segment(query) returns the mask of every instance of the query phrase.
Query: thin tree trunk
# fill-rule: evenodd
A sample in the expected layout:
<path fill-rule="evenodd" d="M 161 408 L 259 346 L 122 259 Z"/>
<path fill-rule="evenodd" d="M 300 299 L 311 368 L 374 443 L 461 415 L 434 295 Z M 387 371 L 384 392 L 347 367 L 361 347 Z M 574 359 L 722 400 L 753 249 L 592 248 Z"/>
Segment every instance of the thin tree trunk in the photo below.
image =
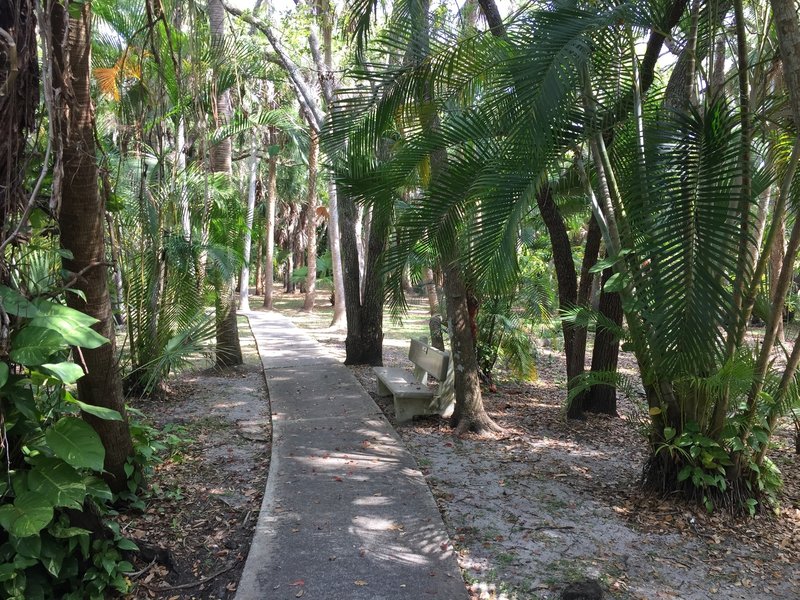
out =
<path fill-rule="evenodd" d="M 192 234 L 191 225 L 191 216 L 189 202 L 189 196 L 186 183 L 185 124 L 184 118 L 179 116 L 176 130 L 175 153 L 176 174 L 172 175 L 179 180 L 179 196 L 178 203 L 179 215 L 183 237 L 187 242 L 191 241 Z"/>
<path fill-rule="evenodd" d="M 268 168 L 267 193 L 264 269 L 264 309 L 273 310 L 274 280 L 275 223 L 275 219 L 277 199 L 276 181 L 277 177 L 277 157 L 270 156 Z M 274 132 L 270 131 L 271 142 L 274 140 Z"/>
<path fill-rule="evenodd" d="M 573 307 L 577 299 L 578 289 L 578 281 L 573 260 L 571 245 L 564 221 L 554 200 L 551 189 L 545 185 L 537 194 L 536 198 L 540 213 L 550 236 L 551 246 L 558 285 L 559 310 L 562 311 Z M 583 373 L 584 367 L 583 362 L 577 362 L 576 343 L 575 344 L 576 327 L 563 319 L 561 323 L 564 340 L 564 346 L 566 359 L 568 387 L 572 385 L 573 380 Z M 573 402 L 578 408 L 581 404 Z"/>
<path fill-rule="evenodd" d="M 770 250 L 769 266 L 770 274 L 770 300 L 773 307 L 780 300 L 783 306 L 783 299 L 779 299 L 775 294 L 779 293 L 778 286 L 778 280 L 785 253 L 785 238 L 786 234 L 785 225 L 785 213 L 774 218 L 779 219 L 778 230 Z M 783 315 L 781 314 L 777 319 L 776 341 L 779 343 L 784 343 L 784 330 Z"/>
<path fill-rule="evenodd" d="M 356 205 L 356 217 L 354 226 L 356 234 L 356 247 L 358 254 L 358 279 L 360 283 L 359 290 L 359 304 L 363 303 L 363 292 L 365 284 L 366 256 L 365 236 L 364 232 L 370 225 L 364 223 L 366 211 L 362 205 Z"/>
<path fill-rule="evenodd" d="M 499 431 L 500 427 L 487 414 L 483 404 L 475 346 L 475 341 L 472 334 L 468 302 L 468 294 L 458 260 L 451 256 L 444 268 L 445 290 L 448 314 L 448 331 L 450 338 L 451 352 L 454 374 L 454 383 L 456 402 L 451 421 L 457 435 L 470 431 L 481 433 L 488 431 Z"/>
<path fill-rule="evenodd" d="M 594 216 L 590 215 L 588 230 L 586 237 L 579 284 L 574 304 L 576 307 L 589 308 L 589 299 L 594 278 L 590 271 L 597 261 L 602 237 L 600 228 Z M 574 327 L 572 356 L 567 356 L 568 368 L 571 361 L 573 370 L 579 370 L 583 372 L 585 366 L 587 335 L 587 327 Z M 582 418 L 584 399 L 582 395 L 573 399 L 567 407 L 567 418 Z M 561 219 L 562 226 L 566 226 Z"/>
<path fill-rule="evenodd" d="M 328 231 L 332 262 L 334 293 L 333 319 L 330 325 L 331 328 L 339 328 L 346 324 L 346 297 L 344 289 L 340 228 L 339 205 L 337 189 L 334 182 L 329 181 L 328 185 L 329 195 L 329 211 L 330 219 Z"/>
<path fill-rule="evenodd" d="M 125 311 L 125 295 L 122 274 L 122 269 L 120 263 L 120 256 L 119 247 L 115 230 L 113 216 L 109 213 L 105 211 L 105 217 L 108 231 L 112 262 L 113 275 L 115 290 L 115 298 L 113 304 L 114 312 L 117 324 L 124 325 L 126 320 Z"/>
<path fill-rule="evenodd" d="M 215 278 L 216 298 L 215 306 L 216 314 L 216 363 L 218 367 L 227 367 L 242 364 L 243 360 L 239 339 L 234 288 L 235 284 L 233 273 L 227 277 L 222 275 Z M 225 36 L 225 13 L 220 0 L 209 0 L 208 7 L 212 47 L 221 53 Z M 231 158 L 232 142 L 230 138 L 226 138 L 211 148 L 210 160 L 212 172 L 231 174 Z M 229 121 L 232 115 L 232 110 L 229 90 L 224 90 L 216 95 L 216 112 L 219 126 Z"/>
<path fill-rule="evenodd" d="M 98 192 L 98 175 L 95 155 L 94 116 L 90 90 L 91 41 L 91 11 L 89 2 L 74 7 L 73 17 L 68 16 L 63 5 L 55 3 L 50 6 L 53 39 L 54 87 L 61 90 L 57 118 L 62 126 L 57 129 L 66 133 L 63 146 L 63 168 L 63 175 L 58 216 L 61 246 L 72 254 L 72 259 L 62 259 L 64 269 L 73 273 L 84 272 L 72 287 L 83 294 L 68 293 L 66 297 L 69 306 L 99 320 L 94 328 L 110 342 L 96 349 L 74 351 L 75 360 L 84 368 L 86 375 L 77 381 L 78 397 L 85 403 L 115 410 L 124 416 L 122 421 L 103 420 L 84 413 L 83 417 L 97 432 L 106 451 L 104 466 L 106 472 L 104 476 L 113 491 L 127 490 L 126 461 L 133 451 L 126 413 L 115 343 L 115 334 L 109 294 L 104 242 L 104 207 Z M 61 73 L 71 73 L 70 81 L 61 80 Z M 67 30 L 68 39 L 62 39 Z"/>
<path fill-rule="evenodd" d="M 415 292 L 411 280 L 410 265 L 404 265 L 402 273 L 402 284 L 403 290 L 406 295 L 411 295 Z"/>
<path fill-rule="evenodd" d="M 619 349 L 619 339 L 614 333 L 605 328 L 599 326 L 595 335 L 591 366 L 592 372 L 616 372 L 617 368 Z M 617 400 L 616 389 L 613 385 L 593 385 L 583 399 L 583 409 L 588 412 L 600 413 L 617 416 L 616 404 Z M 609 320 L 618 326 L 621 326 L 623 317 L 621 299 L 619 293 L 608 293 L 603 290 L 600 294 L 599 312 Z M 603 285 L 609 279 L 613 272 L 611 268 L 603 270 Z"/>
<path fill-rule="evenodd" d="M 446 256 L 442 256 L 445 295 L 447 304 L 448 323 L 454 378 L 455 406 L 451 421 L 457 435 L 469 431 L 481 433 L 503 430 L 488 416 L 483 403 L 475 345 L 477 340 L 473 334 L 473 323 L 470 315 L 469 294 L 462 270 L 458 243 L 456 240 Z M 430 38 L 427 17 L 430 2 L 423 0 L 426 17 L 415 24 L 415 38 L 407 52 L 407 59 L 417 60 L 428 55 Z M 431 179 L 435 180 L 446 172 L 449 160 L 446 150 L 440 149 L 431 154 Z M 421 118 L 421 125 L 426 130 L 435 131 L 441 128 L 438 114 L 434 112 Z M 421 101 L 431 101 L 433 91 L 429 88 L 423 91 Z M 503 30 L 501 24 L 499 32 L 494 30 L 496 36 Z M 487 0 L 484 4 L 493 4 L 493 0 Z"/>
<path fill-rule="evenodd" d="M 426 280 L 425 285 L 429 306 L 429 311 L 432 316 L 437 315 L 439 311 L 438 297 L 436 290 L 436 283 L 433 271 L 431 268 L 426 268 Z"/>
<path fill-rule="evenodd" d="M 251 256 L 252 232 L 255 208 L 256 194 L 256 187 L 258 176 L 258 156 L 254 142 L 250 160 L 250 167 L 248 191 L 248 198 L 244 238 L 243 255 L 243 263 L 240 276 L 240 291 L 239 310 L 246 311 L 250 311 L 249 296 L 250 264 Z M 256 273 L 256 282 L 258 276 Z"/>
<path fill-rule="evenodd" d="M 308 189 L 306 211 L 307 216 L 306 231 L 307 244 L 306 251 L 307 260 L 306 295 L 303 310 L 307 312 L 312 312 L 315 304 L 316 292 L 317 232 L 317 163 L 319 147 L 319 136 L 311 129 L 308 162 Z"/>
<path fill-rule="evenodd" d="M 354 201 L 340 191 L 339 195 L 340 236 L 342 254 L 343 282 L 346 304 L 347 332 L 345 344 L 346 352 L 345 364 L 362 364 L 361 339 L 361 306 L 359 254 L 357 244 L 358 236 L 356 232 L 357 208 Z"/>
<path fill-rule="evenodd" d="M 254 273 L 255 291 L 255 295 L 258 296 L 262 295 L 263 291 L 262 271 L 263 257 L 265 252 L 263 235 L 258 240 L 256 251 L 256 259 Z"/>

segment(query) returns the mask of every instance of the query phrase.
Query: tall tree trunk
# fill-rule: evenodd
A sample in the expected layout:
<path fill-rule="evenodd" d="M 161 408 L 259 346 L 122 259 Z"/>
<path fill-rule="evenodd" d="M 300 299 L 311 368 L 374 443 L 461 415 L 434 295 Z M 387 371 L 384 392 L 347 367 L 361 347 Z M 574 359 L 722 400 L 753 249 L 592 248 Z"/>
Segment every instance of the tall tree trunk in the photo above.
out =
<path fill-rule="evenodd" d="M 448 317 L 448 331 L 450 339 L 456 401 L 451 423 L 457 435 L 471 430 L 480 433 L 502 430 L 488 415 L 484 406 L 480 384 L 478 363 L 475 349 L 476 337 L 473 332 L 473 321 L 470 314 L 469 298 L 470 294 L 462 270 L 459 244 L 456 240 L 446 256 L 441 256 Z M 428 55 L 430 38 L 427 16 L 430 4 L 428 0 L 422 0 L 424 17 L 415 23 L 413 40 L 406 53 L 406 61 L 422 59 Z M 431 180 L 435 181 L 447 171 L 449 160 L 446 150 L 440 149 L 431 153 Z M 441 127 L 438 115 L 435 111 L 421 117 L 421 128 L 430 131 L 438 131 Z M 426 103 L 432 100 L 432 88 L 423 89 L 419 100 Z"/>
<path fill-rule="evenodd" d="M 309 312 L 313 311 L 316 295 L 317 230 L 317 166 L 319 147 L 319 137 L 312 129 L 310 133 L 310 142 L 308 158 L 308 186 L 306 212 L 307 213 L 306 234 L 307 241 L 306 254 L 307 273 L 306 280 L 306 295 L 303 310 Z"/>
<path fill-rule="evenodd" d="M 133 451 L 126 413 L 115 343 L 115 334 L 109 294 L 104 242 L 104 207 L 98 193 L 97 166 L 95 154 L 94 115 L 90 92 L 91 35 L 91 11 L 89 2 L 69 7 L 73 17 L 68 16 L 63 5 L 56 3 L 51 5 L 53 43 L 54 87 L 60 89 L 58 114 L 52 116 L 60 121 L 59 130 L 67 134 L 63 142 L 63 162 L 63 176 L 58 217 L 61 245 L 73 255 L 71 259 L 63 259 L 64 269 L 72 273 L 83 273 L 72 286 L 81 293 L 67 293 L 67 305 L 99 320 L 94 328 L 110 341 L 98 349 L 74 351 L 75 360 L 84 368 L 86 375 L 77 381 L 78 397 L 85 403 L 118 411 L 123 417 L 122 421 L 103 420 L 84 413 L 83 417 L 98 433 L 106 451 L 104 466 L 108 483 L 114 491 L 127 489 L 127 479 L 124 469 L 126 461 Z M 62 73 L 70 73 L 69 81 L 61 79 Z"/>
<path fill-rule="evenodd" d="M 620 341 L 614 333 L 605 328 L 599 326 L 595 335 L 591 366 L 592 372 L 616 372 L 617 368 Z M 615 416 L 617 412 L 616 405 L 616 388 L 611 385 L 593 385 L 583 399 L 583 410 L 590 412 L 601 413 Z M 600 291 L 599 312 L 609 320 L 618 326 L 622 326 L 623 314 L 621 300 L 619 293 L 609 293 Z M 614 271 L 610 268 L 603 271 L 603 285 L 609 279 Z"/>
<path fill-rule="evenodd" d="M 331 252 L 334 290 L 334 303 L 333 316 L 330 327 L 335 329 L 346 325 L 346 297 L 344 285 L 343 262 L 342 258 L 339 200 L 337 188 L 333 181 L 329 181 L 328 185 L 329 195 L 329 209 L 330 219 L 328 233 Z"/>
<path fill-rule="evenodd" d="M 578 281 L 573 259 L 571 245 L 564 221 L 556 204 L 549 186 L 543 186 L 537 194 L 536 198 L 540 213 L 550 236 L 551 246 L 558 287 L 559 310 L 562 311 L 573 307 L 576 303 L 578 291 Z M 583 360 L 579 360 L 576 350 L 576 328 L 572 323 L 562 320 L 561 324 L 564 340 L 564 346 L 566 359 L 568 387 L 572 385 L 575 378 L 583 373 L 584 369 Z M 580 414 L 580 402 L 572 402 L 577 406 Z"/>
<path fill-rule="evenodd" d="M 5 9 L 0 10 L 0 52 L 4 57 L 4 80 L 0 88 L 0 188 L 0 228 L 3 245 L 7 244 L 8 226 L 7 218 L 26 203 L 26 168 L 30 156 L 26 149 L 27 140 L 39 126 L 37 115 L 39 104 L 39 64 L 37 50 L 35 3 L 28 0 L 4 0 Z M 25 207 L 26 213 L 32 210 L 42 185 L 53 147 L 58 145 L 50 136 L 44 160 L 44 167 Z M 49 66 L 44 64 L 42 77 L 44 86 L 49 86 L 50 81 L 46 74 Z M 45 89 L 45 96 L 49 105 L 53 89 Z M 9 272 L 2 272 L 0 278 L 4 283 L 8 283 Z M 21 227 L 27 225 L 27 214 L 22 218 Z"/>
<path fill-rule="evenodd" d="M 179 116 L 177 121 L 175 147 L 175 158 L 176 172 L 172 175 L 179 180 L 179 191 L 178 208 L 181 225 L 182 235 L 187 242 L 191 241 L 192 234 L 191 225 L 191 216 L 189 202 L 189 195 L 186 183 L 185 122 L 183 117 Z"/>
<path fill-rule="evenodd" d="M 215 308 L 216 314 L 216 363 L 218 367 L 227 367 L 242 364 L 242 354 L 239 340 L 235 298 L 235 283 L 233 274 L 227 277 L 223 275 L 215 278 L 216 298 Z M 212 47 L 216 52 L 222 52 L 225 36 L 225 12 L 220 0 L 209 0 L 208 7 Z M 211 148 L 210 159 L 212 172 L 231 174 L 231 158 L 232 142 L 229 136 Z M 217 93 L 216 103 L 217 127 L 229 121 L 232 115 L 230 94 L 227 89 Z"/>
<path fill-rule="evenodd" d="M 274 277 L 275 226 L 275 219 L 277 199 L 276 183 L 277 175 L 277 157 L 270 155 L 268 168 L 266 218 L 264 272 L 264 307 L 273 311 Z M 274 141 L 274 131 L 270 131 L 270 143 Z"/>
<path fill-rule="evenodd" d="M 113 303 L 113 307 L 116 323 L 120 325 L 125 325 L 125 296 L 124 287 L 120 262 L 120 255 L 118 240 L 115 229 L 114 219 L 111 213 L 106 212 L 105 216 L 111 253 L 115 296 Z"/>
<path fill-rule="evenodd" d="M 411 274 L 409 265 L 404 265 L 402 273 L 402 286 L 403 290 L 406 295 L 413 295 L 414 291 L 413 285 L 411 281 Z"/>
<path fill-rule="evenodd" d="M 779 299 L 775 295 L 779 293 L 778 286 L 778 280 L 780 276 L 781 267 L 784 260 L 786 231 L 785 224 L 785 213 L 774 217 L 779 220 L 778 225 L 778 230 L 770 250 L 769 267 L 770 276 L 769 280 L 770 286 L 770 301 L 774 306 Z M 784 334 L 784 320 L 782 314 L 778 319 L 776 325 L 777 326 L 776 337 L 777 342 L 782 343 L 785 341 Z"/>
<path fill-rule="evenodd" d="M 357 241 L 358 235 L 356 230 L 357 214 L 358 210 L 354 201 L 350 197 L 338 190 L 340 226 L 340 236 L 342 256 L 343 284 L 346 301 L 345 303 L 347 324 L 347 332 L 345 344 L 346 353 L 345 364 L 369 364 L 364 362 L 361 340 L 361 283 L 358 246 Z"/>
<path fill-rule="evenodd" d="M 433 271 L 431 268 L 427 268 L 425 274 L 426 280 L 425 285 L 429 306 L 429 311 L 432 316 L 438 314 L 439 310 L 438 298 L 436 290 L 436 283 Z"/>
<path fill-rule="evenodd" d="M 584 250 L 578 289 L 574 305 L 578 307 L 588 309 L 590 305 L 590 298 L 593 282 L 595 278 L 590 271 L 594 266 L 598 258 L 602 237 L 601 230 L 594 216 L 590 215 Z M 574 327 L 573 348 L 572 356 L 567 356 L 568 366 L 571 362 L 574 368 L 578 368 L 582 373 L 585 365 L 587 336 L 587 327 Z M 582 395 L 573 399 L 567 408 L 567 418 L 581 418 L 584 408 L 584 399 Z"/>
<path fill-rule="evenodd" d="M 265 252 L 265 246 L 263 236 L 258 239 L 256 251 L 256 259 L 254 273 L 255 291 L 255 295 L 258 296 L 262 295 L 263 291 L 263 278 L 262 280 L 263 272 L 262 268 L 263 266 L 263 259 Z"/>
<path fill-rule="evenodd" d="M 244 238 L 243 255 L 243 263 L 240 276 L 240 291 L 239 310 L 246 311 L 250 311 L 249 296 L 250 264 L 251 256 L 252 232 L 255 208 L 257 179 L 258 179 L 258 156 L 255 141 L 254 142 L 250 160 L 250 168 L 248 188 L 248 198 Z"/>
<path fill-rule="evenodd" d="M 457 435 L 470 431 L 481 433 L 489 431 L 499 431 L 500 427 L 487 414 L 483 404 L 475 346 L 475 341 L 472 331 L 468 298 L 468 291 L 466 287 L 460 265 L 455 257 L 451 257 L 444 265 L 445 294 L 448 314 L 448 331 L 450 336 L 451 358 L 453 365 L 456 402 L 451 421 Z"/>

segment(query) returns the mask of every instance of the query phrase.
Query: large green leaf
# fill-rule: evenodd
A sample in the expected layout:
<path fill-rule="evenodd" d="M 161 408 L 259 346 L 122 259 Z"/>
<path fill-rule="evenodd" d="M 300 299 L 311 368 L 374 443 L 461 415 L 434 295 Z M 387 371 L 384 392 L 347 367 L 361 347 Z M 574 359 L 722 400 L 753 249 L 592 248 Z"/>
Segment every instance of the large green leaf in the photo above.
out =
<path fill-rule="evenodd" d="M 47 301 L 38 301 L 36 304 L 40 314 L 31 321 L 31 325 L 51 329 L 59 332 L 69 344 L 89 349 L 98 348 L 109 341 L 91 328 L 98 320 L 81 312 L 62 305 Z"/>
<path fill-rule="evenodd" d="M 0 508 L 0 525 L 13 535 L 20 537 L 26 537 L 38 534 L 41 530 L 49 524 L 53 517 L 53 506 L 45 497 L 38 493 L 30 491 L 23 493 L 16 497 L 13 504 L 6 504 Z"/>
<path fill-rule="evenodd" d="M 64 417 L 46 431 L 45 436 L 47 443 L 57 456 L 76 468 L 88 468 L 98 471 L 102 471 L 105 455 L 105 450 L 97 433 L 86 423 L 80 419 L 73 417 Z"/>
<path fill-rule="evenodd" d="M 36 300 L 35 304 L 39 312 L 39 317 L 63 317 L 85 326 L 89 327 L 97 323 L 98 320 L 84 313 L 60 304 L 45 300 Z"/>
<path fill-rule="evenodd" d="M 0 387 L 3 387 L 7 382 L 9 377 L 10 371 L 7 363 L 3 362 L 0 362 Z"/>
<path fill-rule="evenodd" d="M 58 379 L 65 384 L 73 384 L 85 374 L 83 370 L 78 364 L 67 361 L 57 363 L 46 363 L 41 365 L 44 370 Z"/>
<path fill-rule="evenodd" d="M 88 404 L 74 398 L 74 403 L 84 412 L 105 420 L 116 421 L 123 421 L 122 416 L 118 411 L 103 407 Z"/>
<path fill-rule="evenodd" d="M 98 477 L 93 475 L 84 479 L 84 483 L 88 494 L 99 500 L 106 500 L 110 501 L 113 499 L 113 495 L 107 483 Z"/>
<path fill-rule="evenodd" d="M 70 508 L 80 509 L 86 494 L 86 489 L 81 476 L 74 468 L 62 460 L 57 458 L 42 457 L 37 459 L 28 476 L 28 484 L 31 491 L 35 491 L 46 497 L 53 506 L 64 506 Z"/>
<path fill-rule="evenodd" d="M 54 314 L 55 315 L 41 316 L 36 318 L 31 321 L 31 325 L 56 331 L 61 335 L 66 342 L 72 345 L 90 349 L 98 348 L 108 342 L 108 340 L 85 324 L 69 316 Z M 76 311 L 72 311 L 77 314 L 81 314 Z"/>
<path fill-rule="evenodd" d="M 32 318 L 38 315 L 38 309 L 22 295 L 18 292 L 6 286 L 0 286 L 0 301 L 6 313 L 27 318 Z"/>
<path fill-rule="evenodd" d="M 54 329 L 31 325 L 22 328 L 14 337 L 10 353 L 11 360 L 26 366 L 37 366 L 47 362 L 53 354 L 65 346 L 65 340 L 59 332 Z"/>
<path fill-rule="evenodd" d="M 32 558 L 38 558 L 41 552 L 41 537 L 35 535 L 21 538 L 15 537 L 11 537 L 11 542 L 17 553 L 25 557 Z"/>

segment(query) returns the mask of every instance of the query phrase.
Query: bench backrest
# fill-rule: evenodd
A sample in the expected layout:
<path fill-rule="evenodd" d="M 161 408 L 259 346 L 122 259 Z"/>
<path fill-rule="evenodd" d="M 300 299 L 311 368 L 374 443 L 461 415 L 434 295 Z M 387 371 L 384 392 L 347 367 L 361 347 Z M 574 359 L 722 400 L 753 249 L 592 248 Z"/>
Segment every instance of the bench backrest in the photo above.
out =
<path fill-rule="evenodd" d="M 444 381 L 447 375 L 450 358 L 449 353 L 441 351 L 431 346 L 420 340 L 412 339 L 411 341 L 408 358 L 416 365 L 418 371 L 423 370 L 440 381 Z M 418 381 L 421 378 L 416 373 Z"/>

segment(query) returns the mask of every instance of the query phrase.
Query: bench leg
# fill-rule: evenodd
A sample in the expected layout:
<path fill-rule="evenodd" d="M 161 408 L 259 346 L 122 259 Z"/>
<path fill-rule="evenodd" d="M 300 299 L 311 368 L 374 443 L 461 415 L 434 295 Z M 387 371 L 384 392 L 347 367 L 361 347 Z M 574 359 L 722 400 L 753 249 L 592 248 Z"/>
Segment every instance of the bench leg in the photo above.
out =
<path fill-rule="evenodd" d="M 392 395 L 391 391 L 388 388 L 380 379 L 377 379 L 377 393 L 379 397 L 384 397 Z"/>
<path fill-rule="evenodd" d="M 406 398 L 398 400 L 395 396 L 394 401 L 395 417 L 399 424 L 409 422 L 416 416 L 436 414 L 438 411 L 430 409 L 430 399 L 424 398 Z"/>

